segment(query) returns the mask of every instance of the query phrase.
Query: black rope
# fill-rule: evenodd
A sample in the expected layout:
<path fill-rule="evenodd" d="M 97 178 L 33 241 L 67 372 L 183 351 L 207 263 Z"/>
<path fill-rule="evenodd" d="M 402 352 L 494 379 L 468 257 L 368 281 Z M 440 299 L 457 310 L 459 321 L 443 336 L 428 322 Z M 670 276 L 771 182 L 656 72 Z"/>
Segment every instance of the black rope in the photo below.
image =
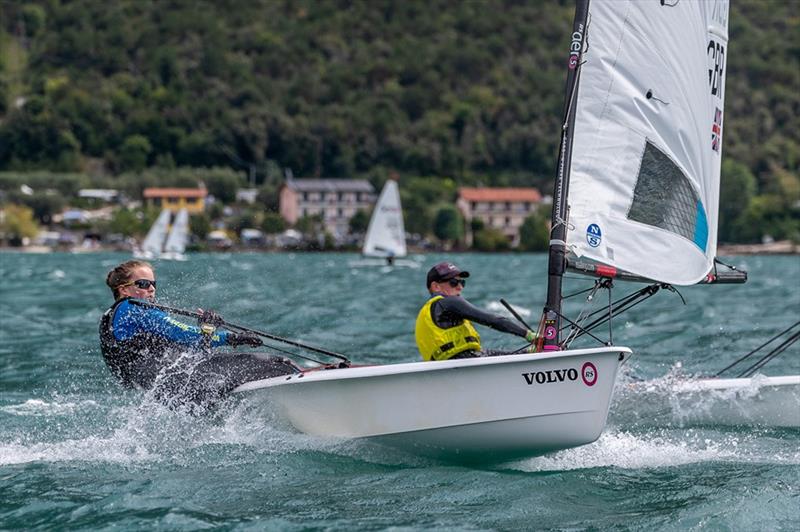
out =
<path fill-rule="evenodd" d="M 591 291 L 596 289 L 596 286 L 592 286 L 592 287 L 570 294 L 566 296 L 562 296 L 562 300 L 568 299 Z"/>
<path fill-rule="evenodd" d="M 558 312 L 553 309 L 546 309 L 552 311 L 558 315 L 561 318 L 568 322 L 574 327 L 581 331 L 573 340 L 583 334 L 587 334 L 596 340 L 603 345 L 606 346 L 611 345 L 607 342 L 602 340 L 596 336 L 592 334 L 587 330 L 568 318 L 562 314 Z"/>
<path fill-rule="evenodd" d="M 227 328 L 253 334 L 276 341 L 304 349 L 340 359 L 349 366 L 350 361 L 346 356 L 330 351 L 284 338 L 261 331 L 253 329 L 236 324 L 230 323 L 223 320 L 221 325 Z M 129 302 L 142 306 L 155 308 L 167 312 L 188 317 L 200 318 L 200 314 L 196 312 L 152 303 L 148 301 L 136 299 L 131 299 Z M 310 358 L 295 354 L 295 356 L 323 364 L 322 363 Z"/>
<path fill-rule="evenodd" d="M 661 284 L 655 284 L 643 288 L 637 291 L 627 295 L 613 302 L 612 305 L 616 308 L 621 308 L 630 301 L 641 297 L 645 293 L 651 293 L 650 295 L 654 294 L 661 288 Z M 594 316 L 601 313 L 605 314 L 607 309 L 599 309 L 589 314 L 587 318 Z"/>
<path fill-rule="evenodd" d="M 610 281 L 599 279 L 595 280 L 594 287 L 591 287 L 589 296 L 586 299 L 586 304 L 593 300 L 597 292 L 601 288 L 605 288 L 609 289 L 609 295 L 611 285 Z M 573 341 L 578 337 L 580 332 L 578 328 L 574 327 L 570 327 L 570 334 L 566 337 L 562 343 L 563 347 L 569 348 Z M 584 309 L 579 314 L 575 321 L 580 326 L 582 327 L 584 322 L 589 318 L 591 313 L 589 313 Z"/>
<path fill-rule="evenodd" d="M 782 343 L 772 351 L 763 357 L 752 366 L 737 377 L 751 377 L 757 371 L 777 356 L 783 352 L 800 338 L 800 332 L 797 332 Z"/>
<path fill-rule="evenodd" d="M 652 297 L 658 290 L 667 285 L 654 284 L 639 290 L 624 297 L 611 304 L 613 315 L 617 316 Z M 602 325 L 609 320 L 608 309 L 600 309 L 588 315 L 587 319 L 602 312 L 604 314 L 583 328 L 588 332 Z M 574 337 L 573 340 L 581 336 L 583 331 Z M 564 326 L 562 330 L 568 327 Z"/>
<path fill-rule="evenodd" d="M 741 357 L 718 372 L 714 377 L 718 377 L 725 372 L 742 362 L 768 345 L 781 337 L 799 325 L 800 325 L 800 320 L 783 331 L 774 336 L 756 348 Z"/>

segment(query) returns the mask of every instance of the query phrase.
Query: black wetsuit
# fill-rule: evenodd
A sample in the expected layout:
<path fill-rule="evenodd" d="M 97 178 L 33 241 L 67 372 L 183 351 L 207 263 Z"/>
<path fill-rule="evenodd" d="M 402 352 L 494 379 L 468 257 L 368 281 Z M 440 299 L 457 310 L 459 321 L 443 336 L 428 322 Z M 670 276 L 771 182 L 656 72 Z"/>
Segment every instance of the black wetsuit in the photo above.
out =
<path fill-rule="evenodd" d="M 487 326 L 498 331 L 513 334 L 525 338 L 528 330 L 510 319 L 492 314 L 476 307 L 460 296 L 443 296 L 443 298 L 436 301 L 431 305 L 431 316 L 435 324 L 439 327 L 445 329 L 459 325 L 464 319 Z M 473 351 L 465 351 L 450 358 L 454 359 L 509 354 L 508 352 L 483 349 L 479 352 Z"/>
<path fill-rule="evenodd" d="M 229 332 L 221 331 L 210 336 L 202 333 L 199 328 L 174 320 L 161 310 L 132 303 L 127 298 L 118 301 L 102 315 L 99 330 L 102 354 L 110 370 L 124 386 L 131 388 L 154 389 L 156 397 L 171 404 L 188 402 L 210 404 L 228 395 L 234 388 L 246 382 L 297 372 L 299 368 L 287 359 L 254 353 L 212 353 L 212 349 L 226 344 Z"/>

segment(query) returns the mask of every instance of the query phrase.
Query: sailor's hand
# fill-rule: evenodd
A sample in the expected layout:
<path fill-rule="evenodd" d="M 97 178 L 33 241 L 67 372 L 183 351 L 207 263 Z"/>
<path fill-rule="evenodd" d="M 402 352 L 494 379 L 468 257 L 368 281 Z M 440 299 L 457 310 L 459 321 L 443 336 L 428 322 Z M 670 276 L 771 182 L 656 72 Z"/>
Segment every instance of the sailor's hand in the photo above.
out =
<path fill-rule="evenodd" d="M 530 343 L 531 343 L 538 339 L 538 334 L 533 331 L 529 330 L 527 330 L 525 337 L 526 341 Z"/>
<path fill-rule="evenodd" d="M 227 344 L 235 347 L 237 346 L 244 345 L 256 347 L 263 345 L 262 340 L 257 336 L 253 334 L 247 333 L 229 333 L 227 336 Z"/>
<path fill-rule="evenodd" d="M 198 321 L 201 325 L 205 324 L 210 325 L 214 327 L 218 327 L 224 324 L 223 318 L 217 313 L 213 311 L 208 310 L 198 309 L 200 315 Z"/>

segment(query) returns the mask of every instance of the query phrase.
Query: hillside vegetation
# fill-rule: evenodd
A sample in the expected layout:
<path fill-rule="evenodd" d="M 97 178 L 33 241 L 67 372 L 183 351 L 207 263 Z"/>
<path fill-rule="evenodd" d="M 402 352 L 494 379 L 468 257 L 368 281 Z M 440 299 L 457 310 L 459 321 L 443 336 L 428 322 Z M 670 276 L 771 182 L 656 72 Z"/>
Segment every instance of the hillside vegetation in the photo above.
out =
<path fill-rule="evenodd" d="M 2 0 L 0 71 L 0 170 L 22 172 L 33 170 L 116 175 L 160 167 L 229 167 L 254 174 L 259 183 L 277 183 L 289 169 L 297 177 L 368 177 L 378 186 L 391 171 L 406 177 L 442 178 L 456 184 L 535 185 L 549 193 L 556 159 L 565 72 L 564 66 L 574 6 L 568 1 L 458 0 L 397 1 L 263 0 L 18 1 Z M 722 241 L 755 241 L 767 232 L 776 238 L 798 237 L 800 190 L 800 3 L 781 0 L 733 0 L 731 13 L 724 145 Z"/>

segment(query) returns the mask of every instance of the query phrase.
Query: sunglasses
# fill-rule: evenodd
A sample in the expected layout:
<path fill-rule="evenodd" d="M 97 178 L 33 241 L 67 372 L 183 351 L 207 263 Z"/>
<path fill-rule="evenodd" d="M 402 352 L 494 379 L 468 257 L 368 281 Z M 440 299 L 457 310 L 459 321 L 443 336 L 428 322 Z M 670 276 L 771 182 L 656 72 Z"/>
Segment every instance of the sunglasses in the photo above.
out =
<path fill-rule="evenodd" d="M 466 283 L 466 279 L 450 279 L 448 282 L 450 286 L 456 288 L 459 284 L 463 287 L 465 287 Z"/>
<path fill-rule="evenodd" d="M 156 286 L 156 281 L 147 279 L 140 279 L 126 283 L 120 286 L 123 287 L 134 285 L 139 289 L 145 290 L 150 288 L 152 286 L 155 290 Z"/>

